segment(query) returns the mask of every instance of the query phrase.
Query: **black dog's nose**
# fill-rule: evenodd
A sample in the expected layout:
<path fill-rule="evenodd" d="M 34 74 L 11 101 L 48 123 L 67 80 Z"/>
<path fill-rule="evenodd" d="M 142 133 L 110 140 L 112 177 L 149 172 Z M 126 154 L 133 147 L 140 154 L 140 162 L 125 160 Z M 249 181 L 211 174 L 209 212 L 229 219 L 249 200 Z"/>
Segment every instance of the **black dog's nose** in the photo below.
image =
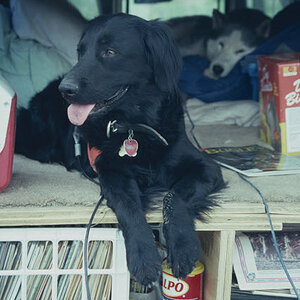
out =
<path fill-rule="evenodd" d="M 218 65 L 214 65 L 213 67 L 213 71 L 216 76 L 218 76 L 222 74 L 224 70 L 224 68 L 222 66 Z"/>
<path fill-rule="evenodd" d="M 63 96 L 63 97 L 68 99 L 73 97 L 78 94 L 79 88 L 78 84 L 72 81 L 68 81 L 62 80 L 58 88 L 61 93 Z"/>

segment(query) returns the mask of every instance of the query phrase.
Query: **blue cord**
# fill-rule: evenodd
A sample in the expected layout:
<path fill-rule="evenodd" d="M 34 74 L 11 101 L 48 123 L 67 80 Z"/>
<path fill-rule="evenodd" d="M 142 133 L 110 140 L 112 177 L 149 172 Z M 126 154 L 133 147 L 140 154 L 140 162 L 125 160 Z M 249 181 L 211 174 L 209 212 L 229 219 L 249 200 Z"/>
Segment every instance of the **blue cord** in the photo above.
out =
<path fill-rule="evenodd" d="M 280 252 L 276 238 L 275 233 L 270 214 L 268 205 L 264 196 L 260 190 L 251 182 L 239 173 L 237 173 L 240 177 L 240 178 L 246 182 L 257 191 L 261 198 L 265 207 L 265 211 L 268 217 L 269 223 L 270 223 L 271 231 L 272 236 L 275 248 L 279 259 L 283 269 L 293 289 L 298 300 L 300 300 L 300 297 L 296 287 L 291 277 L 283 260 Z"/>
<path fill-rule="evenodd" d="M 275 233 L 270 214 L 268 205 L 264 196 L 260 190 L 251 182 L 243 176 L 240 173 L 236 172 L 240 177 L 240 178 L 246 182 L 257 191 L 261 198 L 265 207 L 265 211 L 267 214 L 271 230 L 271 232 L 275 248 L 276 251 L 281 264 L 284 271 L 293 289 L 298 300 L 300 300 L 300 297 L 296 287 L 291 277 L 283 260 L 279 249 L 278 246 L 276 238 Z M 185 111 L 190 122 L 192 127 L 191 128 L 190 132 L 198 148 L 200 149 L 201 147 L 198 141 L 193 132 L 195 127 L 188 110 L 185 104 L 184 106 L 184 111 Z"/>
<path fill-rule="evenodd" d="M 266 200 L 264 196 L 260 190 L 251 182 L 239 173 L 237 173 L 241 179 L 248 183 L 251 187 L 255 189 L 260 196 L 262 200 L 265 207 L 265 211 L 267 214 L 271 230 L 271 232 L 275 248 L 279 259 L 283 269 L 293 289 L 298 300 L 300 300 L 300 296 L 294 283 L 292 279 L 282 258 L 277 242 L 274 229 L 271 218 L 268 205 Z M 88 300 L 92 299 L 91 298 L 88 283 L 88 269 L 87 256 L 88 256 L 87 252 L 88 238 L 91 225 L 94 217 L 103 199 L 102 195 L 96 206 L 91 216 L 86 232 L 84 244 L 84 267 L 85 279 L 87 295 Z M 199 148 L 201 148 L 193 132 L 194 128 L 194 124 L 191 119 L 189 112 L 188 112 L 186 108 L 187 115 L 192 126 L 190 133 L 191 133 L 194 140 Z"/>

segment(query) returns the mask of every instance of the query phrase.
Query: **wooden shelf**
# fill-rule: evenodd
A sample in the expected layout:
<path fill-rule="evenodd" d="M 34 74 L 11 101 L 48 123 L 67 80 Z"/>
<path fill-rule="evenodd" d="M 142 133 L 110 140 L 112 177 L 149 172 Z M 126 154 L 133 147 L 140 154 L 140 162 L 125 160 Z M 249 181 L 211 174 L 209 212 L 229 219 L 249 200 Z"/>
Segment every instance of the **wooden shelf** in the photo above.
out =
<path fill-rule="evenodd" d="M 0 211 L 0 227 L 31 226 L 87 224 L 93 211 L 94 207 L 33 207 L 11 208 L 2 208 Z M 206 224 L 196 220 L 195 226 L 197 231 L 211 231 L 234 230 L 254 231 L 269 230 L 269 223 L 266 215 L 262 213 L 245 214 L 247 213 L 219 214 L 220 208 L 209 215 Z M 114 213 L 104 204 L 99 209 L 95 216 L 94 224 L 116 224 L 117 220 Z M 296 223 L 300 224 L 299 214 L 271 214 L 275 230 L 281 230 L 284 223 Z M 149 223 L 162 223 L 162 214 L 161 209 L 156 209 L 146 216 Z"/>
<path fill-rule="evenodd" d="M 43 164 L 15 155 L 14 170 L 11 184 L 0 195 L 0 227 L 63 225 L 83 225 L 87 224 L 98 200 L 100 193 L 99 188 L 82 177 L 76 172 L 67 172 L 62 166 Z M 256 191 L 240 179 L 234 172 L 223 169 L 223 174 L 228 186 L 218 197 L 219 206 L 212 210 L 209 215 L 206 223 L 195 221 L 195 227 L 199 234 L 203 251 L 202 259 L 205 265 L 205 300 L 230 300 L 232 269 L 232 261 L 235 233 L 239 231 L 269 231 L 270 227 L 263 203 Z M 268 203 L 275 230 L 281 230 L 290 224 L 298 224 L 300 229 L 300 195 L 299 190 L 300 174 L 284 176 L 269 176 L 250 179 L 263 193 Z M 232 146 L 258 143 L 257 128 L 239 128 L 235 126 L 203 126 L 194 133 L 203 146 Z M 117 220 L 114 214 L 106 205 L 102 204 L 95 217 L 94 224 L 116 224 Z M 157 199 L 157 207 L 146 216 L 149 223 L 162 223 L 161 199 Z"/>

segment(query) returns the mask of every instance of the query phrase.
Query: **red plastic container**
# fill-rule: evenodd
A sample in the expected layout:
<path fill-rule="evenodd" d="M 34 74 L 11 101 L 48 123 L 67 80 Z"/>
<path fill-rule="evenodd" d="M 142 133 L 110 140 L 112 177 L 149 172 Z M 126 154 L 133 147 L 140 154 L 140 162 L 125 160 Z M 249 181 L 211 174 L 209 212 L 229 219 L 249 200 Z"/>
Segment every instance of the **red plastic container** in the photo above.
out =
<path fill-rule="evenodd" d="M 11 179 L 13 162 L 14 148 L 15 138 L 16 116 L 16 107 L 17 97 L 14 91 L 4 78 L 0 76 L 0 191 L 6 187 L 9 183 Z"/>

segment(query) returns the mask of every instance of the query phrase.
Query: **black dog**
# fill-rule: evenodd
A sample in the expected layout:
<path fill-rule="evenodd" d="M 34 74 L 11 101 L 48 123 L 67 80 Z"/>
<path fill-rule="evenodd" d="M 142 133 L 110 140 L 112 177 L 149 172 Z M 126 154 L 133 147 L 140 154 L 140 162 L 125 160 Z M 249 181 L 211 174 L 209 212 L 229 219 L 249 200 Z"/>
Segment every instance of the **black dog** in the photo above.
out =
<path fill-rule="evenodd" d="M 44 163 L 49 163 L 56 162 L 64 165 L 69 170 L 76 169 L 80 171 L 82 170 L 75 156 L 73 135 L 74 127 L 69 121 L 67 115 L 67 104 L 63 99 L 58 89 L 60 80 L 56 80 L 48 85 L 43 91 L 39 93 L 30 101 L 28 109 L 22 108 L 18 109 L 17 114 L 17 125 L 15 147 L 15 152 Z M 90 165 L 88 160 L 87 151 L 84 140 L 81 139 L 82 149 L 82 158 L 81 165 L 85 172 L 91 177 L 95 177 L 96 175 Z"/>
<path fill-rule="evenodd" d="M 158 279 L 161 268 L 161 261 L 155 245 L 151 229 L 146 220 L 145 213 L 154 194 L 167 191 L 164 201 L 164 231 L 168 248 L 168 258 L 175 276 L 184 277 L 191 272 L 200 254 L 200 244 L 194 229 L 194 218 L 203 219 L 204 214 L 215 204 L 211 195 L 221 189 L 224 185 L 219 167 L 203 153 L 199 152 L 186 137 L 181 97 L 177 85 L 177 80 L 180 67 L 180 57 L 177 49 L 166 28 L 157 21 L 146 21 L 137 17 L 123 14 L 117 15 L 99 17 L 89 23 L 78 46 L 79 61 L 60 83 L 59 90 L 70 105 L 68 109 L 68 117 L 73 124 L 78 126 L 82 135 L 91 149 L 101 150 L 94 164 L 98 174 L 102 193 L 115 213 L 125 238 L 128 268 L 134 278 L 143 284 L 148 284 Z M 62 107 L 48 108 L 52 111 L 63 111 L 64 107 L 55 100 L 51 103 Z M 62 123 L 63 130 L 68 131 L 70 127 Z M 58 113 L 59 118 L 65 119 Z"/>

